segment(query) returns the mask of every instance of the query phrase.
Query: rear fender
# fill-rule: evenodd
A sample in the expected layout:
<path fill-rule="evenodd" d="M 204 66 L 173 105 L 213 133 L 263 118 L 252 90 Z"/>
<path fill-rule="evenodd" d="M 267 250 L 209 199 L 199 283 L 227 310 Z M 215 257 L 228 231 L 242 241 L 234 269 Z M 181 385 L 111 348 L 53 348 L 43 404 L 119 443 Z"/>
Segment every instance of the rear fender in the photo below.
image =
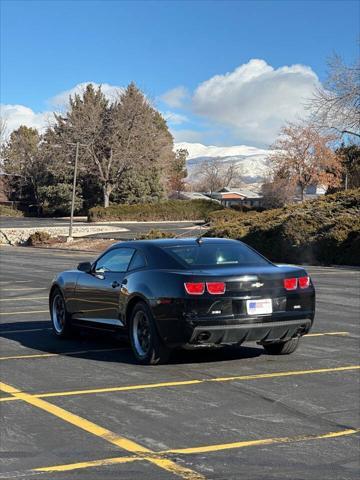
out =
<path fill-rule="evenodd" d="M 149 299 L 142 293 L 136 292 L 129 296 L 122 316 L 123 322 L 125 326 L 128 326 L 130 319 L 131 313 L 134 307 L 137 303 L 142 302 L 148 305 L 151 310 L 152 310 L 151 305 L 151 301 L 149 304 Z"/>

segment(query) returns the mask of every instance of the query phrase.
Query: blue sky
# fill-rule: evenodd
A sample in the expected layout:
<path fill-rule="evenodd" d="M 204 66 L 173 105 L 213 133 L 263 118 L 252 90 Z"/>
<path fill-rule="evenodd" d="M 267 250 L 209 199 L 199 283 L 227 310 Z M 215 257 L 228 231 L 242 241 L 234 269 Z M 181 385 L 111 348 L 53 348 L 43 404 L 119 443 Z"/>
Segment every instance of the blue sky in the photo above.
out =
<path fill-rule="evenodd" d="M 200 1 L 30 1 L 2 0 L 1 31 L 1 103 L 7 105 L 19 105 L 31 109 L 35 115 L 49 111 L 54 108 L 53 98 L 83 82 L 93 82 L 121 87 L 134 80 L 166 115 L 177 139 L 222 144 L 245 142 L 261 145 L 270 141 L 280 120 L 275 121 L 274 128 L 269 127 L 276 115 L 276 99 L 283 95 L 275 89 L 283 82 L 285 94 L 292 91 L 288 104 L 283 104 L 283 119 L 288 108 L 290 120 L 299 113 L 293 105 L 300 102 L 295 93 L 299 80 L 301 92 L 307 92 L 310 86 L 326 77 L 326 58 L 336 51 L 348 62 L 353 62 L 358 54 L 359 38 L 359 2 L 355 1 Z M 259 97 L 262 103 L 262 117 L 246 113 L 254 110 L 254 100 L 248 100 L 251 94 Z M 247 83 L 246 92 L 238 86 L 256 71 L 256 85 Z M 299 64 L 308 70 L 294 69 L 287 73 L 283 68 Z M 206 103 L 213 98 L 214 88 L 220 92 L 213 104 Z M 268 95 L 260 98 L 255 88 L 268 91 Z M 245 105 L 243 116 L 236 115 L 234 105 L 239 110 Z M 273 113 L 268 100 L 274 97 Z M 223 103 L 228 104 L 228 110 L 221 112 Z M 258 136 L 255 131 L 258 126 L 261 130 Z M 225 73 L 233 73 L 229 80 Z M 235 70 L 244 65 L 243 71 Z M 230 93 L 235 82 L 235 91 Z"/>

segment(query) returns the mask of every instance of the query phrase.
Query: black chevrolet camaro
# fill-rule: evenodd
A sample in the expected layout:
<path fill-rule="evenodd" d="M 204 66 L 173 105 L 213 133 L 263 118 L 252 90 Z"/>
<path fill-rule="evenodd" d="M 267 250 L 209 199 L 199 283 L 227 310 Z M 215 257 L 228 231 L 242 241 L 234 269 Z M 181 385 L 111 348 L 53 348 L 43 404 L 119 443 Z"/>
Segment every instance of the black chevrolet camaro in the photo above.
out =
<path fill-rule="evenodd" d="M 60 337 L 69 336 L 74 328 L 79 326 L 123 331 L 128 334 L 136 360 L 144 364 L 166 363 L 172 349 L 180 347 L 189 348 L 212 347 L 226 345 L 238 345 L 248 341 L 257 341 L 269 354 L 290 354 L 298 347 L 300 337 L 308 332 L 313 324 L 315 309 L 315 291 L 311 280 L 306 271 L 301 267 L 275 265 L 255 251 L 240 241 L 214 238 L 190 238 L 123 242 L 114 244 L 92 263 L 80 263 L 77 269 L 60 273 L 53 281 L 50 291 L 49 303 L 54 333 Z"/>

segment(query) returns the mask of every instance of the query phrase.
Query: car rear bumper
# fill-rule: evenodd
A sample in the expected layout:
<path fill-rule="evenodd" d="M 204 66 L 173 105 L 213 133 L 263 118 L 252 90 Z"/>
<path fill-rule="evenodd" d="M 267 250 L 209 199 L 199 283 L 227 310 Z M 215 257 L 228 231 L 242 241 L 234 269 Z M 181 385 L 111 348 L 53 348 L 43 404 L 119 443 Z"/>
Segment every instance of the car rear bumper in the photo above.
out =
<path fill-rule="evenodd" d="M 303 335 L 310 330 L 313 321 L 309 318 L 302 319 L 275 321 L 269 321 L 262 323 L 258 323 L 230 325 L 199 325 L 194 328 L 188 344 L 193 346 L 197 345 L 201 346 L 213 345 L 240 344 L 247 341 L 255 341 L 261 343 L 282 340 L 287 340 L 295 336 Z"/>
<path fill-rule="evenodd" d="M 285 340 L 290 338 L 308 333 L 313 325 L 314 314 L 312 310 L 293 312 L 277 312 L 270 315 L 248 316 L 249 315 L 223 317 L 219 318 L 184 315 L 180 318 L 176 316 L 172 317 L 157 318 L 157 328 L 162 339 L 169 347 L 184 346 L 234 344 L 240 344 L 246 341 L 253 341 L 260 342 Z"/>

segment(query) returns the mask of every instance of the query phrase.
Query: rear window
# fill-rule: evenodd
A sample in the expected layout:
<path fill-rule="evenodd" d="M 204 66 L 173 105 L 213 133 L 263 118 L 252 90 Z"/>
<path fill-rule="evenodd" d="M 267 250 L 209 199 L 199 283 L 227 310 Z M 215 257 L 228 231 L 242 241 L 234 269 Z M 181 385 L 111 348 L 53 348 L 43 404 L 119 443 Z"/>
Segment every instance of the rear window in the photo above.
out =
<path fill-rule="evenodd" d="M 182 245 L 163 248 L 182 263 L 188 266 L 206 267 L 229 266 L 256 266 L 269 265 L 269 262 L 258 254 L 243 244 L 212 244 L 190 245 Z"/>

